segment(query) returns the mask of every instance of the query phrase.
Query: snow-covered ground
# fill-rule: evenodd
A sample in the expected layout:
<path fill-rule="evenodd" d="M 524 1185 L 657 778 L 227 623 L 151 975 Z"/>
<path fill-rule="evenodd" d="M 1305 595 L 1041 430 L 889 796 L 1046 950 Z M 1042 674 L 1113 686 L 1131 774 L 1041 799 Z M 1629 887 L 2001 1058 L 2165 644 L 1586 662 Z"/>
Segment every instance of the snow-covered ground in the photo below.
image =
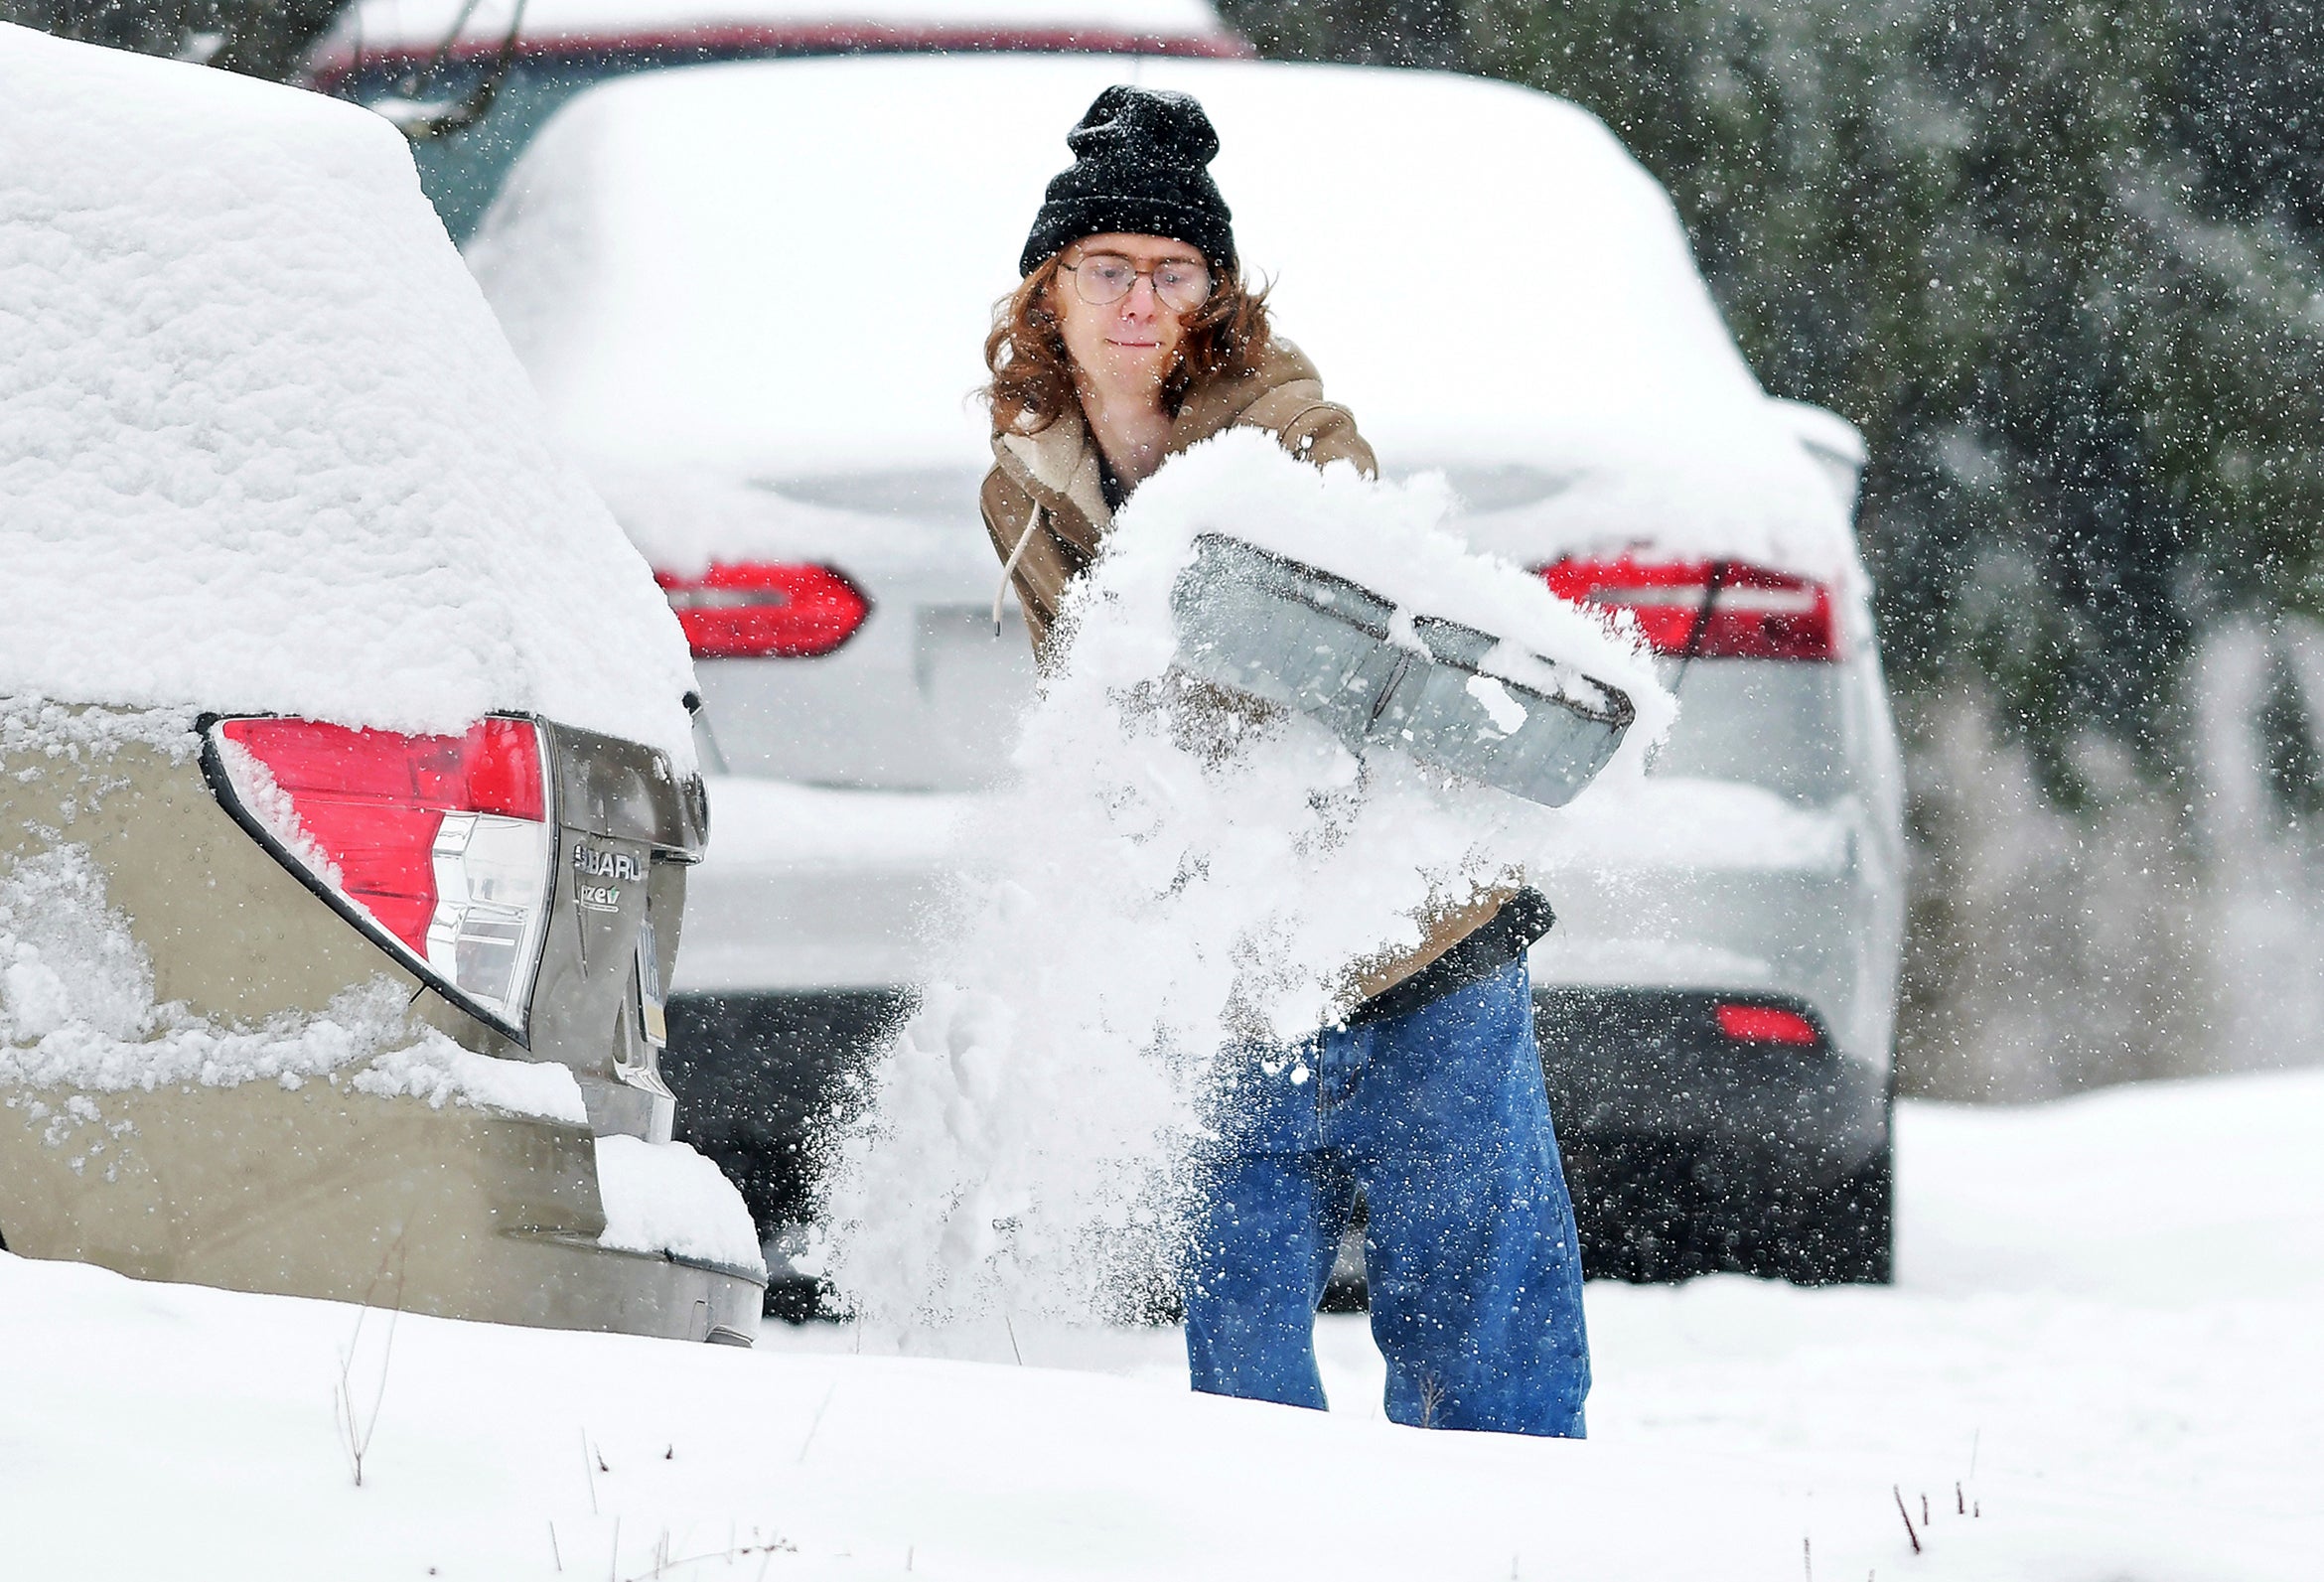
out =
<path fill-rule="evenodd" d="M 1893 1290 L 1803 1291 L 1728 1278 L 1668 1290 L 1593 1286 L 1593 1439 L 1581 1444 L 1412 1432 L 1380 1421 L 1378 1364 L 1358 1319 L 1324 1323 L 1331 1416 L 1186 1395 L 1172 1331 L 1018 1331 L 917 1338 L 913 1347 L 983 1358 L 903 1357 L 846 1327 L 768 1328 L 758 1353 L 405 1319 L 336 1305 L 140 1284 L 82 1267 L 0 1259 L 0 1576 L 93 1578 L 975 1577 L 2029 1579 L 2309 1578 L 2318 1573 L 2314 1513 L 2324 1470 L 2324 1073 L 2126 1088 L 2031 1110 L 1904 1108 L 1900 1284 Z M 343 1358 L 358 1424 L 371 1432 L 359 1490 L 334 1421 Z"/>

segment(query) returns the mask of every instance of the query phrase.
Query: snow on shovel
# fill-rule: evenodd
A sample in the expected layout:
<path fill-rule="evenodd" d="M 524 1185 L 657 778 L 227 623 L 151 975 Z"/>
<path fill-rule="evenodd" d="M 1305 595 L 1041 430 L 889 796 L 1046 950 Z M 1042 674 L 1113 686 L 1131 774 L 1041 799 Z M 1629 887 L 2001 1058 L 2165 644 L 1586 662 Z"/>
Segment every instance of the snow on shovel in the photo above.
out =
<path fill-rule="evenodd" d="M 1502 638 L 1476 628 L 1407 611 L 1350 580 L 1216 532 L 1196 537 L 1193 558 L 1172 584 L 1170 602 L 1180 665 L 1191 674 L 1313 716 L 1359 754 L 1381 747 L 1552 808 L 1569 802 L 1611 760 L 1637 715 L 1628 693 L 1536 653 L 1505 649 Z M 1551 691 L 1494 672 L 1520 669 L 1549 681 Z"/>

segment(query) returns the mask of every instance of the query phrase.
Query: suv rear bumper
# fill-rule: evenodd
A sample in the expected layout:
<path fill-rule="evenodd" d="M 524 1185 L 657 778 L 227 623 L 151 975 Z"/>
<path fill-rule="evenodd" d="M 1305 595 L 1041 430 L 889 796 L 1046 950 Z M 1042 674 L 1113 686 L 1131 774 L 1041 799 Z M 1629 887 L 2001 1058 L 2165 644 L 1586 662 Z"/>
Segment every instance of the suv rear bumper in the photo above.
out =
<path fill-rule="evenodd" d="M 1536 1033 L 1584 1261 L 1590 1276 L 1656 1280 L 1731 1271 L 1812 1283 L 1888 1279 L 1891 1254 L 1890 1085 L 1888 1073 L 1838 1053 L 1822 1020 L 1807 1002 L 1765 993 L 1729 994 L 1658 989 L 1551 987 L 1535 991 Z M 1738 1042 L 1722 1035 L 1716 1013 L 1723 1002 L 1793 1011 L 1817 1027 L 1814 1046 Z"/>
<path fill-rule="evenodd" d="M 740 1189 L 764 1240 L 809 1218 L 814 1148 L 835 1114 L 851 1114 L 860 1089 L 852 1082 L 909 1000 L 902 990 L 674 994 L 668 1004 L 669 1044 L 663 1055 L 662 1072 L 678 1098 L 676 1135 L 713 1160 Z"/>
<path fill-rule="evenodd" d="M 1536 1027 L 1550 1102 L 1591 1273 L 1652 1277 L 1723 1269 L 1816 1276 L 1790 1267 L 1792 1206 L 1837 1192 L 1885 1165 L 1890 1124 L 1887 1074 L 1834 1052 L 1827 1035 L 1815 1048 L 1732 1042 L 1719 1034 L 1715 1006 L 1730 999 L 1793 1009 L 1822 1027 L 1813 1007 L 1777 996 L 1668 990 L 1548 987 L 1535 991 Z M 678 1096 L 679 1133 L 740 1185 L 768 1250 L 770 1310 L 800 1318 L 814 1311 L 812 1282 L 788 1270 L 783 1244 L 810 1219 L 814 1151 L 833 1118 L 851 1114 L 863 1091 L 858 1076 L 910 996 L 888 989 L 676 994 L 669 1003 L 670 1043 L 662 1068 Z"/>
<path fill-rule="evenodd" d="M 818 1314 L 818 1283 L 791 1265 L 813 1212 L 811 1196 L 817 1147 L 835 1122 L 852 1115 L 865 1090 L 858 1079 L 884 1034 L 910 1003 L 903 989 L 678 993 L 667 1004 L 669 1040 L 660 1068 L 678 1099 L 676 1136 L 710 1159 L 738 1186 L 755 1222 L 767 1267 L 766 1312 L 799 1323 Z"/>
<path fill-rule="evenodd" d="M 1660 1139 L 1701 1150 L 1753 1157 L 1805 1180 L 1825 1183 L 1850 1173 L 1885 1146 L 1888 1130 L 1888 1074 L 1837 1052 L 1816 1009 L 1805 1001 L 1761 991 L 1737 994 L 1681 990 L 1555 986 L 1535 990 L 1535 1028 L 1550 1104 L 1561 1143 L 1588 1138 Z M 1739 1042 L 1722 1035 L 1716 1011 L 1725 1002 L 1792 1011 L 1819 1029 L 1814 1046 Z"/>
<path fill-rule="evenodd" d="M 294 1088 L 264 1080 L 218 1088 L 190 1083 L 98 1093 L 82 1122 L 44 1111 L 13 1087 L 0 1117 L 0 1238 L 18 1255 L 94 1262 L 134 1277 L 317 1297 L 472 1320 L 749 1345 L 755 1336 L 763 1280 L 758 1270 L 608 1245 L 595 1141 L 585 1126 L 472 1106 L 366 1094 L 328 1080 L 309 1080 Z"/>

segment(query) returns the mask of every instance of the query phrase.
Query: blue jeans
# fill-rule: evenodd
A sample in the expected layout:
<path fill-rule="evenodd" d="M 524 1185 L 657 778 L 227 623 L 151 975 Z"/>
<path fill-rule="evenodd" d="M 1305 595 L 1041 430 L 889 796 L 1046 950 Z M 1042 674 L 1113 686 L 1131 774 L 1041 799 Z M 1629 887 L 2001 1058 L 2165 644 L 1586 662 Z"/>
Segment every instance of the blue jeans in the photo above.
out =
<path fill-rule="evenodd" d="M 1313 1347 L 1313 1318 L 1360 1188 L 1368 1201 L 1366 1255 L 1374 1336 L 1387 1364 L 1385 1410 L 1392 1422 L 1417 1426 L 1581 1437 L 1589 1370 L 1577 1240 L 1534 1045 L 1528 978 L 1523 961 L 1395 1020 L 1321 1034 L 1295 1049 L 1238 1048 L 1228 1059 L 1186 1295 L 1189 1364 L 1196 1390 L 1318 1408 L 1326 1406 Z"/>

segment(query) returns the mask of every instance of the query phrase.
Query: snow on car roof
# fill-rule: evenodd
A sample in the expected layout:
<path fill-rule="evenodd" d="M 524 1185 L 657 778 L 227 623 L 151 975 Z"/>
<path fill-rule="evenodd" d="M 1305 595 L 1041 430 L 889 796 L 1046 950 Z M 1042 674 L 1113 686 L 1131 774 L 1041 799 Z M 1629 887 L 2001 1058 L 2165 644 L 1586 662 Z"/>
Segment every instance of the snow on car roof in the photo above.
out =
<path fill-rule="evenodd" d="M 886 30 L 950 38 L 982 33 L 1091 35 L 1122 39 L 1203 39 L 1225 44 L 1237 42 L 1209 0 L 525 0 L 520 37 L 530 41 L 591 40 L 755 28 L 833 32 Z M 514 19 L 517 0 L 362 0 L 342 13 L 316 52 L 322 69 L 352 65 L 359 47 L 365 52 L 435 48 L 450 35 L 465 43 L 500 43 Z"/>
<path fill-rule="evenodd" d="M 529 711 L 662 748 L 690 766 L 687 649 L 663 599 L 601 503 L 554 449 L 539 403 L 420 190 L 401 135 L 369 112 L 292 88 L 0 28 L 0 565 L 8 568 L 8 617 L 0 623 L 0 693 L 81 702 L 278 712 L 416 733 L 457 730 L 491 709 Z"/>
<path fill-rule="evenodd" d="M 584 454 L 627 466 L 684 466 L 771 481 L 891 469 L 979 468 L 989 457 L 978 386 L 982 335 L 1049 179 L 1069 158 L 1063 136 L 1102 86 L 1125 78 L 1196 93 L 1219 126 L 1224 149 L 1215 166 L 1247 267 L 1273 282 L 1277 327 L 1317 360 L 1329 394 L 1351 405 L 1388 472 L 1444 465 L 1478 511 L 1473 536 L 1514 553 L 1643 538 L 1823 572 L 1855 563 L 1846 507 L 1738 354 L 1699 276 L 1669 198 L 1595 117 L 1526 88 L 1433 73 L 1262 63 L 995 56 L 754 63 L 686 69 L 605 84 L 571 101 L 537 136 L 468 253 L 558 421 Z"/>

